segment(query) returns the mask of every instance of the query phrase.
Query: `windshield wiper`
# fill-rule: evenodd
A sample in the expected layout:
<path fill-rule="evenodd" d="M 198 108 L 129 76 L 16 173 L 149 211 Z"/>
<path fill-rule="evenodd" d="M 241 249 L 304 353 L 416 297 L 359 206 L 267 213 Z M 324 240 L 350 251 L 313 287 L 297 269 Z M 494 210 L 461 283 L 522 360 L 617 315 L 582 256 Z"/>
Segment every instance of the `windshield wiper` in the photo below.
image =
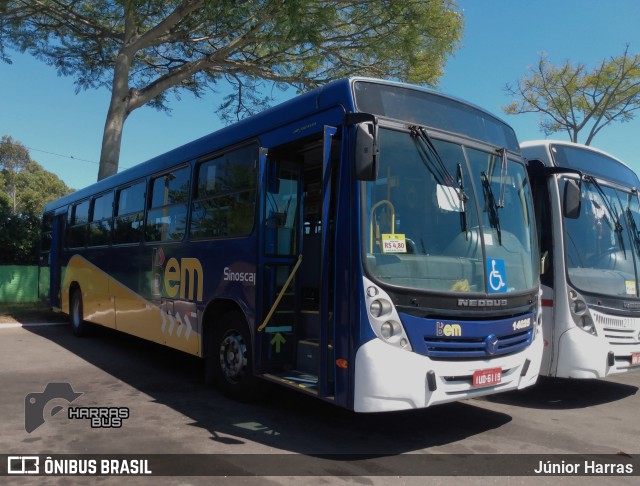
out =
<path fill-rule="evenodd" d="M 629 227 L 631 231 L 634 245 L 637 255 L 640 256 L 640 233 L 634 219 L 633 214 L 629 206 L 628 205 L 625 212 Z"/>
<path fill-rule="evenodd" d="M 415 140 L 420 154 L 423 161 L 434 177 L 439 185 L 453 187 L 457 185 L 458 192 L 456 191 L 459 199 L 463 202 L 468 200 L 469 196 L 465 193 L 463 182 L 461 177 L 459 177 L 456 185 L 456 181 L 449 171 L 430 138 L 423 127 L 417 126 L 410 126 L 409 128 L 411 135 Z M 417 143 L 419 140 L 422 144 Z"/>
<path fill-rule="evenodd" d="M 493 193 L 489 179 L 485 171 L 481 172 L 481 178 L 485 203 L 485 212 L 487 212 L 489 217 L 489 223 L 496 231 L 499 245 L 502 245 L 501 240 L 501 231 L 498 210 L 498 206 Z"/>
<path fill-rule="evenodd" d="M 504 208 L 505 194 L 506 184 L 506 180 L 508 165 L 508 154 L 506 148 L 497 149 L 499 154 L 501 158 L 500 184 L 500 191 L 499 198 L 497 202 L 497 208 Z"/>
<path fill-rule="evenodd" d="M 608 213 L 615 231 L 618 237 L 619 243 L 624 255 L 625 260 L 626 258 L 626 251 L 622 233 L 623 233 L 623 228 L 620 222 L 615 209 L 612 205 L 601 186 L 593 176 L 588 175 L 584 176 L 584 180 L 588 183 L 592 184 L 595 188 L 600 196 Z"/>
<path fill-rule="evenodd" d="M 465 235 L 465 239 L 468 239 L 468 224 L 466 206 L 462 201 L 462 209 L 463 209 L 460 213 L 460 220 L 461 230 Z M 457 163 L 457 181 L 460 188 L 464 194 L 464 179 L 462 165 L 461 163 Z"/>

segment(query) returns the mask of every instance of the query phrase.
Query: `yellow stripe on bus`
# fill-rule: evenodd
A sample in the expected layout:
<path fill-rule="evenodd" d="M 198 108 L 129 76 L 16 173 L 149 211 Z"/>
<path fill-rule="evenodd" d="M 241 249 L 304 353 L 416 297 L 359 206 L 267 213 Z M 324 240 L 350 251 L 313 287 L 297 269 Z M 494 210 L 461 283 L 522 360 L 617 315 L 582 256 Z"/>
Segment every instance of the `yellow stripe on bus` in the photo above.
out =
<path fill-rule="evenodd" d="M 62 311 L 69 314 L 69 290 L 72 283 L 76 281 L 82 290 L 84 320 L 112 328 L 195 355 L 201 355 L 200 336 L 195 305 L 180 306 L 187 310 L 168 313 L 157 304 L 147 300 L 115 279 L 80 255 L 73 255 L 65 269 L 62 286 L 63 290 Z"/>

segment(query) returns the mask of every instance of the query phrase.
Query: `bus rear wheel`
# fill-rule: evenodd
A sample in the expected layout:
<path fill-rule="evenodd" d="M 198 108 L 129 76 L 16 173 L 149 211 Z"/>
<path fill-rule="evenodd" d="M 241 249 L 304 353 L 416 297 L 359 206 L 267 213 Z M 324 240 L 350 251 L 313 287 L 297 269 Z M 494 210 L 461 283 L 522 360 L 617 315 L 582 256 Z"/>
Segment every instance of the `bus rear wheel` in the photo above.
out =
<path fill-rule="evenodd" d="M 260 393 L 261 385 L 252 373 L 252 348 L 247 324 L 245 318 L 240 312 L 234 311 L 224 315 L 216 325 L 210 337 L 209 350 L 206 360 L 206 376 L 212 378 L 222 392 L 232 398 L 244 401 L 252 400 L 258 397 Z"/>
<path fill-rule="evenodd" d="M 83 305 L 81 289 L 77 288 L 72 291 L 70 305 L 70 322 L 73 333 L 79 337 L 87 336 L 89 329 L 89 324 L 83 320 Z"/>

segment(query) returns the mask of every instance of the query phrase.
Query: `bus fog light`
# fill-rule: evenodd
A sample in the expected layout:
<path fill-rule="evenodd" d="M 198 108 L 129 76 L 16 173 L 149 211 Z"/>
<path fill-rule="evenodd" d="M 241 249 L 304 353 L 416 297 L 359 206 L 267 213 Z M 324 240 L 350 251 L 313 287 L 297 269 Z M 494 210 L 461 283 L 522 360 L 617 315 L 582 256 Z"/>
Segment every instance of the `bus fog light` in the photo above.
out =
<path fill-rule="evenodd" d="M 401 339 L 400 344 L 401 347 L 404 348 L 407 346 L 408 342 L 405 338 Z"/>
<path fill-rule="evenodd" d="M 386 339 L 390 339 L 394 334 L 394 324 L 389 321 L 385 321 L 381 326 L 380 331 L 382 336 Z"/>
<path fill-rule="evenodd" d="M 376 287 L 372 286 L 371 286 L 369 287 L 368 287 L 366 292 L 369 297 L 374 297 L 378 294 L 378 290 Z"/>

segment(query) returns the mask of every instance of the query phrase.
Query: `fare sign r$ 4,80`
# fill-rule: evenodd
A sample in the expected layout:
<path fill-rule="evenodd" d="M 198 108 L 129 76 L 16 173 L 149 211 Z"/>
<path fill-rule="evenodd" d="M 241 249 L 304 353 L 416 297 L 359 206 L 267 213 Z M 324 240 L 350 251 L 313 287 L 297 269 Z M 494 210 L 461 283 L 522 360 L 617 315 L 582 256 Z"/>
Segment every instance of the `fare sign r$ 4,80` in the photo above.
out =
<path fill-rule="evenodd" d="M 382 234 L 382 249 L 383 253 L 406 253 L 407 251 L 406 241 L 405 234 Z"/>

